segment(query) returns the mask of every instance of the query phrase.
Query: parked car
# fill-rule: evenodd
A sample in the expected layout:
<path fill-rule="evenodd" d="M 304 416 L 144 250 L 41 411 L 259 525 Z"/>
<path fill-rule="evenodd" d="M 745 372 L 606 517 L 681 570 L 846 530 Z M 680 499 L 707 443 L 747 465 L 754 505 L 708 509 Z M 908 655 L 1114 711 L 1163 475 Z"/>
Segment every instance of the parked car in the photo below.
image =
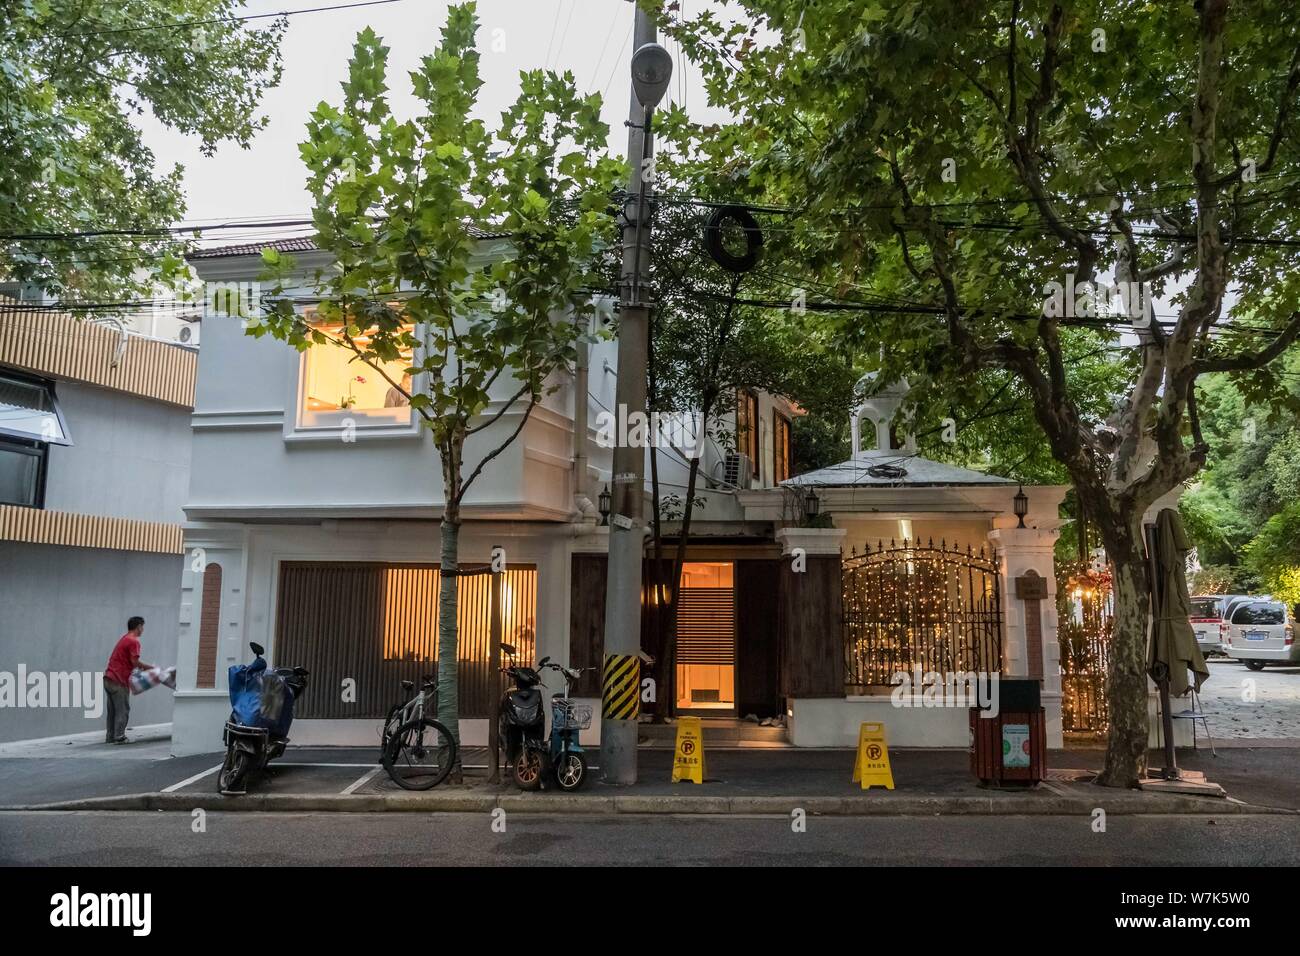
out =
<path fill-rule="evenodd" d="M 1300 664 L 1300 650 L 1295 643 L 1295 616 L 1283 602 L 1264 599 L 1234 602 L 1229 609 L 1224 649 L 1230 658 L 1242 661 L 1250 670 L 1262 670 L 1267 663 L 1288 664 Z"/>
<path fill-rule="evenodd" d="M 1226 621 L 1225 612 L 1234 602 L 1247 598 L 1243 595 L 1200 595 L 1191 597 L 1189 618 L 1198 644 L 1203 653 L 1220 652 L 1226 635 Z"/>

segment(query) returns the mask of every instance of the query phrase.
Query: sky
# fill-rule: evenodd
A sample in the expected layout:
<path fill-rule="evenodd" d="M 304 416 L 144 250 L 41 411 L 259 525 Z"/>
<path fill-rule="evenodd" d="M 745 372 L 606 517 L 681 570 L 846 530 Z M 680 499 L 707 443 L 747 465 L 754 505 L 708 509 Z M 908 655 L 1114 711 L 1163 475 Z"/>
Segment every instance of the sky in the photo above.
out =
<path fill-rule="evenodd" d="M 161 167 L 183 166 L 187 206 L 184 224 L 255 218 L 304 218 L 311 210 L 298 150 L 309 114 L 322 99 L 338 104 L 355 36 L 369 25 L 391 49 L 389 57 L 390 102 L 398 116 L 408 116 L 414 107 L 407 75 L 437 44 L 448 4 L 439 0 L 400 0 L 386 5 L 291 16 L 281 47 L 284 70 L 280 85 L 263 97 L 262 112 L 270 121 L 247 150 L 225 143 L 211 159 L 200 154 L 197 140 L 167 129 L 148 116 L 141 125 Z M 478 0 L 480 67 L 484 81 L 477 113 L 490 122 L 516 98 L 518 71 L 542 67 L 573 71 L 579 91 L 605 93 L 604 119 L 610 126 L 610 149 L 621 157 L 626 150 L 633 5 L 627 0 Z M 673 41 L 660 37 L 675 60 L 675 76 L 666 101 L 684 101 L 695 114 L 706 102 L 698 72 L 689 67 Z M 340 0 L 248 0 L 245 13 L 254 14 L 328 5 Z M 210 233 L 225 243 L 264 237 L 265 231 L 245 237 L 236 232 Z M 682 3 L 689 15 L 694 4 Z"/>

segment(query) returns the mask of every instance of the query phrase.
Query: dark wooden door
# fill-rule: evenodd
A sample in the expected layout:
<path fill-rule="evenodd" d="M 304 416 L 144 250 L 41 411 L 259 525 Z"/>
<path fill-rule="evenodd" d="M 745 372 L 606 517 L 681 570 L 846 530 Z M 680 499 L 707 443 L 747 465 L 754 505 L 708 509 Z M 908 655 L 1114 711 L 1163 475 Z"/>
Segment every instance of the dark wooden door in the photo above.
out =
<path fill-rule="evenodd" d="M 736 689 L 737 715 L 741 717 L 753 714 L 761 718 L 774 716 L 781 712 L 779 681 L 778 605 L 780 562 L 777 558 L 734 561 L 734 590 L 736 633 Z"/>
<path fill-rule="evenodd" d="M 781 689 L 785 696 L 809 698 L 841 697 L 845 695 L 843 623 L 842 619 L 841 558 L 837 555 L 813 555 L 807 557 L 806 570 L 795 572 L 789 560 L 781 561 L 779 628 L 781 647 Z"/>
<path fill-rule="evenodd" d="M 607 556 L 603 554 L 573 554 L 571 566 L 570 648 L 569 666 L 584 669 L 581 678 L 571 686 L 572 696 L 597 697 L 601 695 L 601 675 L 607 578 Z"/>

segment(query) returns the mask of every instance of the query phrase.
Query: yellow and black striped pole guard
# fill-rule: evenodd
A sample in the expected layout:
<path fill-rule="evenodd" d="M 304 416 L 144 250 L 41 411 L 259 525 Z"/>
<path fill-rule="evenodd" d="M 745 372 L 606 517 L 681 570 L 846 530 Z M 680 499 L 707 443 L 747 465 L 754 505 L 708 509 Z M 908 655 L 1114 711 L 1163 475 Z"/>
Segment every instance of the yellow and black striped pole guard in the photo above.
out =
<path fill-rule="evenodd" d="M 602 719 L 636 720 L 639 714 L 640 692 L 640 655 L 624 655 L 608 654 L 604 660 L 602 691 Z"/>

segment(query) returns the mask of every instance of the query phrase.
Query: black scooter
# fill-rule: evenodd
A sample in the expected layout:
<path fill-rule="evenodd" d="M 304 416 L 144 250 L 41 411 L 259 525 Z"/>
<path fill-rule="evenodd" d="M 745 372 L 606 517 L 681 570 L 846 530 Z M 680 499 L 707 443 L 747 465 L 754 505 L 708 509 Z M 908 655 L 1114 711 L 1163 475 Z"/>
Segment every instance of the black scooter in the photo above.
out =
<path fill-rule="evenodd" d="M 287 734 L 293 718 L 293 705 L 305 690 L 309 671 L 302 667 L 269 669 L 264 659 L 264 647 L 250 641 L 250 646 L 256 656 L 253 664 L 230 667 L 230 694 L 233 708 L 230 719 L 225 723 L 223 734 L 226 755 L 218 777 L 218 791 L 226 796 L 246 794 L 247 777 L 251 772 L 264 770 L 271 760 L 283 755 L 289 740 Z M 247 718 L 250 695 L 258 696 L 251 723 L 241 719 L 239 711 L 242 703 Z"/>
<path fill-rule="evenodd" d="M 580 677 L 581 671 L 552 663 L 548 656 L 539 661 L 536 669 L 514 664 L 515 647 L 502 643 L 501 648 L 512 660 L 503 670 L 515 683 L 503 694 L 498 713 L 500 746 L 504 749 L 507 767 L 516 785 L 527 792 L 541 789 L 545 777 L 550 774 L 561 789 L 568 791 L 579 789 L 586 780 L 586 761 L 578 741 L 578 732 L 590 724 L 590 707 L 575 704 L 566 694 L 555 694 L 552 701 L 553 715 L 551 739 L 546 739 L 540 669 L 551 668 L 560 673 L 568 684 Z"/>

